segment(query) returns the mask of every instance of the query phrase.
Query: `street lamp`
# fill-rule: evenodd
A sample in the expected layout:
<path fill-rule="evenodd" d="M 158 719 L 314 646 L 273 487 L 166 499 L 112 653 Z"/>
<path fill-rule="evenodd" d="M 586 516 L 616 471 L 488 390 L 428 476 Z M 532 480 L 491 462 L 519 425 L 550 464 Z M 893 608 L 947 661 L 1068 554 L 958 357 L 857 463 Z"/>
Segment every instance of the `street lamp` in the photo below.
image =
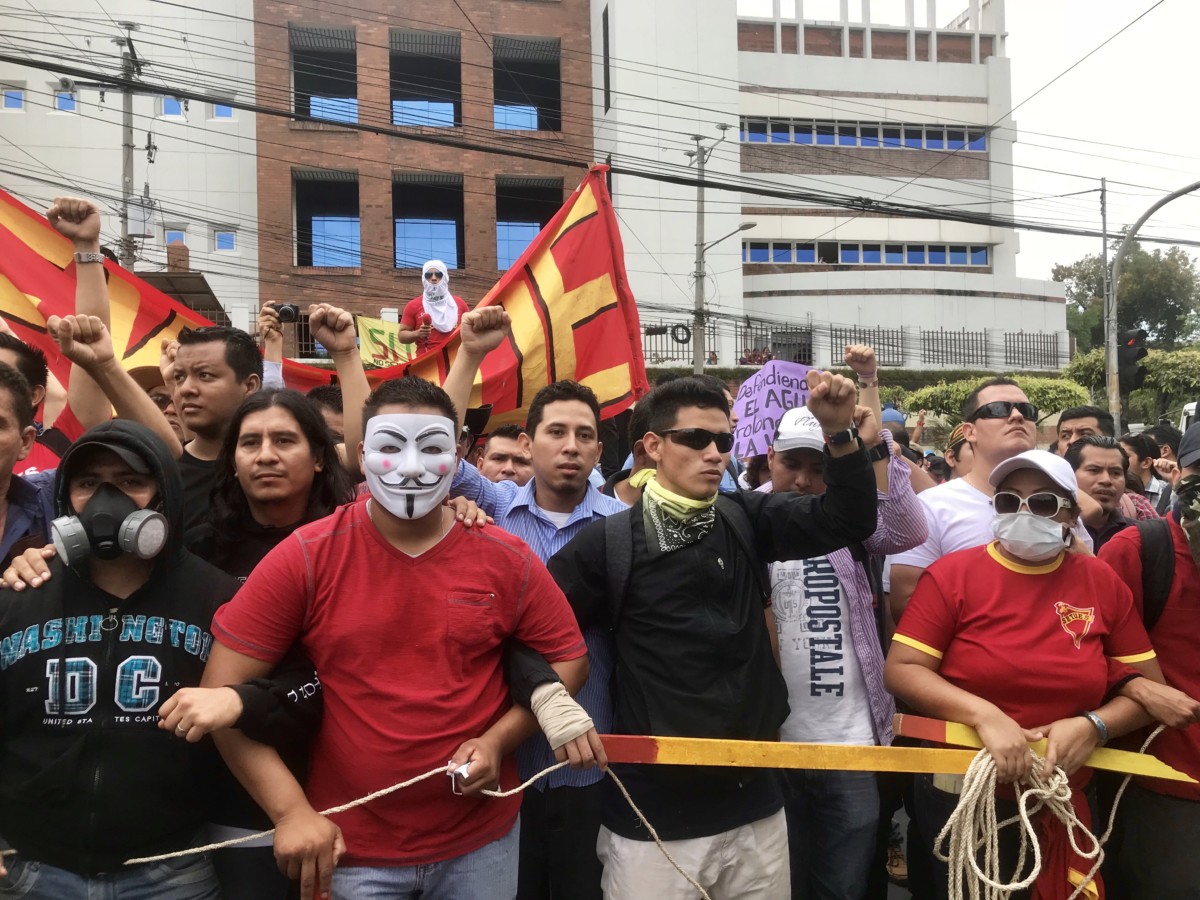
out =
<path fill-rule="evenodd" d="M 693 374 L 702 374 L 704 370 L 705 352 L 704 306 L 705 298 L 705 278 L 704 255 L 707 250 L 736 234 L 756 228 L 757 222 L 742 222 L 738 228 L 719 238 L 710 242 L 697 241 L 696 250 L 694 297 L 694 317 L 692 333 L 693 349 Z"/>

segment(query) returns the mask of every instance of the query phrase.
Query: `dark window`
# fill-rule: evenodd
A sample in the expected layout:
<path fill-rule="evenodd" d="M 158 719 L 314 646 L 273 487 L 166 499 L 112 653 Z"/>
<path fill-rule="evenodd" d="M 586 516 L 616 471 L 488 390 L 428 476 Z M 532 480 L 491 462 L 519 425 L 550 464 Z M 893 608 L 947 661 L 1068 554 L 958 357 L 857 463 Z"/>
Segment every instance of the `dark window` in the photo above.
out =
<path fill-rule="evenodd" d="M 971 246 L 970 251 L 970 265 L 984 266 L 988 265 L 988 246 Z"/>
<path fill-rule="evenodd" d="M 561 179 L 506 177 L 497 178 L 496 195 L 497 246 L 497 268 L 503 271 L 511 267 L 563 204 L 563 187 Z"/>
<path fill-rule="evenodd" d="M 791 243 L 772 243 L 772 257 L 771 261 L 775 263 L 788 263 L 792 262 L 793 256 L 793 249 Z"/>
<path fill-rule="evenodd" d="M 987 147 L 986 135 L 984 131 L 971 129 L 967 131 L 968 149 L 972 151 L 986 151 Z"/>
<path fill-rule="evenodd" d="M 836 141 L 836 129 L 834 123 L 824 122 L 818 122 L 816 125 L 816 144 L 825 146 L 834 145 Z"/>
<path fill-rule="evenodd" d="M 857 264 L 860 260 L 860 246 L 857 244 L 840 244 L 840 262 L 844 264 Z"/>
<path fill-rule="evenodd" d="M 945 129 L 939 126 L 925 126 L 925 145 L 927 149 L 936 150 L 940 150 L 945 149 Z"/>
<path fill-rule="evenodd" d="M 297 113 L 338 122 L 355 123 L 358 119 L 356 43 L 353 29 L 313 28 L 289 26 L 293 73 L 294 108 Z"/>
<path fill-rule="evenodd" d="M 881 245 L 877 244 L 864 244 L 862 248 L 862 262 L 868 264 L 879 264 L 881 261 Z"/>
<path fill-rule="evenodd" d="M 390 33 L 390 95 L 392 124 L 407 126 L 456 127 L 462 125 L 462 102 L 460 48 L 460 35 L 456 33 L 392 29 Z"/>
<path fill-rule="evenodd" d="M 889 264 L 904 264 L 904 248 L 902 244 L 887 244 L 885 247 L 885 262 Z"/>
<path fill-rule="evenodd" d="M 798 144 L 810 145 L 814 142 L 813 127 L 813 122 L 801 121 L 793 124 L 793 141 Z"/>
<path fill-rule="evenodd" d="M 767 142 L 767 123 L 764 121 L 749 121 L 746 126 L 747 140 L 750 142 Z"/>
<path fill-rule="evenodd" d="M 925 265 L 925 245 L 906 245 L 907 259 L 907 263 L 911 265 Z"/>
<path fill-rule="evenodd" d="M 923 130 L 922 126 L 904 126 L 904 147 L 910 149 L 921 149 L 923 146 Z"/>
<path fill-rule="evenodd" d="M 811 243 L 805 244 L 796 244 L 796 263 L 816 263 L 816 252 L 815 245 Z"/>
<path fill-rule="evenodd" d="M 951 245 L 949 248 L 949 263 L 952 265 L 966 265 L 968 261 L 967 247 L 963 245 Z"/>
<path fill-rule="evenodd" d="M 769 243 L 763 242 L 751 242 L 749 245 L 749 262 L 770 262 L 770 247 Z"/>
<path fill-rule="evenodd" d="M 361 263 L 361 248 L 359 206 L 359 187 L 356 173 L 330 170 L 302 170 L 293 172 L 296 231 L 296 264 L 300 266 L 327 267 L 359 267 Z"/>
<path fill-rule="evenodd" d="M 928 264 L 933 265 L 945 265 L 947 262 L 947 253 L 945 245 L 930 245 L 928 248 Z"/>
<path fill-rule="evenodd" d="M 838 261 L 838 246 L 837 242 L 818 242 L 817 249 L 818 263 L 836 264 Z"/>
<path fill-rule="evenodd" d="M 883 129 L 883 147 L 897 148 L 902 146 L 901 139 L 901 128 L 897 126 L 885 126 Z"/>
<path fill-rule="evenodd" d="M 419 268 L 429 259 L 440 259 L 451 269 L 465 268 L 464 237 L 464 214 L 462 176 L 449 174 L 395 173 L 393 177 L 394 261 L 395 268 Z"/>
<path fill-rule="evenodd" d="M 610 44 L 609 7 L 605 6 L 602 15 L 602 76 L 604 107 L 606 113 L 611 107 Z"/>
<path fill-rule="evenodd" d="M 964 129 L 947 129 L 947 149 L 954 151 L 964 149 L 966 145 L 965 134 Z"/>
<path fill-rule="evenodd" d="M 879 126 L 873 125 L 860 125 L 859 130 L 861 147 L 880 147 L 880 130 Z"/>
<path fill-rule="evenodd" d="M 838 126 L 838 144 L 841 146 L 855 146 L 857 143 L 857 127 L 852 124 L 842 124 Z"/>
<path fill-rule="evenodd" d="M 772 120 L 770 124 L 771 141 L 778 143 L 786 143 L 790 142 L 790 124 L 786 121 Z"/>
<path fill-rule="evenodd" d="M 495 36 L 493 40 L 494 124 L 497 130 L 527 130 L 560 131 L 562 127 L 562 110 L 559 39 L 555 38 Z"/>

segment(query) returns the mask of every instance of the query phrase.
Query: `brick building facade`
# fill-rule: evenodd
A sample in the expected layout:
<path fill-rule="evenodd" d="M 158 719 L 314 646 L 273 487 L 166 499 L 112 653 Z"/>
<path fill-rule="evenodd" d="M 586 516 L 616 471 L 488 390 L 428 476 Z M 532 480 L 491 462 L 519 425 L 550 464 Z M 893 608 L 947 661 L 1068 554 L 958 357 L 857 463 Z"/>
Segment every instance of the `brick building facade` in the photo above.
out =
<path fill-rule="evenodd" d="M 396 16 L 397 4 L 365 0 L 353 8 L 255 0 L 255 49 L 258 104 L 308 115 L 320 121 L 295 121 L 275 116 L 258 115 L 259 270 L 262 302 L 330 302 L 376 318 L 384 309 L 399 309 L 420 291 L 420 265 L 428 258 L 443 258 L 450 266 L 452 291 L 474 305 L 581 180 L 584 166 L 592 162 L 590 31 L 587 0 L 462 0 L 461 7 L 436 0 L 410 0 Z M 541 155 L 550 163 L 418 140 L 422 138 Z M 288 355 L 309 356 L 314 352 L 303 321 L 289 341 Z"/>

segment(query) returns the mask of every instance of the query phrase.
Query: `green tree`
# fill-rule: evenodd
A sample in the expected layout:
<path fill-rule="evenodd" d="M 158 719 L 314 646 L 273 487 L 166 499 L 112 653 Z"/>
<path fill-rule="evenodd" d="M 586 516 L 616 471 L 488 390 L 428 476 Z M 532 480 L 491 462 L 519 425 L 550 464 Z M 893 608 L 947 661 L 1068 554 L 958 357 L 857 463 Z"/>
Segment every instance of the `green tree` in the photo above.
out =
<path fill-rule="evenodd" d="M 1054 413 L 1071 406 L 1086 404 L 1089 400 L 1088 392 L 1083 386 L 1065 378 L 1049 378 L 1020 375 L 1014 375 L 1014 379 L 1043 416 Z M 945 417 L 953 423 L 960 423 L 962 403 L 980 381 L 973 379 L 927 386 L 910 394 L 906 401 L 909 408 L 922 408 Z"/>
<path fill-rule="evenodd" d="M 1054 265 L 1052 272 L 1052 280 L 1063 283 L 1066 291 L 1066 315 L 1068 329 L 1075 338 L 1077 352 L 1086 354 L 1091 348 L 1103 345 L 1103 266 L 1101 255 L 1088 255 L 1069 265 Z"/>

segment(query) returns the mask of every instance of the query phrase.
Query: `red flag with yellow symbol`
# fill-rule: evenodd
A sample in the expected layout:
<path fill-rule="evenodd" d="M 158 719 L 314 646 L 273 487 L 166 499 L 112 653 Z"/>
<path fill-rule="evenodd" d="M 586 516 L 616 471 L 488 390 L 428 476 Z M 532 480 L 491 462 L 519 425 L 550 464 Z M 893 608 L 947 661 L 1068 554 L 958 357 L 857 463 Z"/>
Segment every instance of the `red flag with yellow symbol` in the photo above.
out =
<path fill-rule="evenodd" d="M 46 320 L 53 315 L 63 316 L 75 313 L 75 281 L 72 243 L 51 226 L 45 218 L 0 189 L 0 313 L 20 339 L 44 352 L 54 375 L 66 385 L 71 363 L 59 353 L 57 345 L 46 331 Z M 159 364 L 161 339 L 175 338 L 184 327 L 198 328 L 214 323 L 161 292 L 112 262 L 106 262 L 114 348 L 126 369 Z M 302 390 L 330 382 L 329 372 L 285 360 L 285 378 L 289 386 Z"/>
<path fill-rule="evenodd" d="M 622 244 L 605 179 L 607 166 L 594 166 L 576 191 L 478 305 L 502 305 L 513 321 L 511 339 L 487 356 L 476 378 L 470 405 L 493 404 L 488 429 L 509 423 L 524 424 L 529 403 L 539 389 L 557 380 L 573 379 L 595 390 L 604 419 L 622 412 L 648 391 L 637 310 L 626 276 Z M 368 373 L 373 383 L 408 373 L 442 384 L 457 352 L 459 341 L 456 333 L 448 342 L 405 365 Z"/>

